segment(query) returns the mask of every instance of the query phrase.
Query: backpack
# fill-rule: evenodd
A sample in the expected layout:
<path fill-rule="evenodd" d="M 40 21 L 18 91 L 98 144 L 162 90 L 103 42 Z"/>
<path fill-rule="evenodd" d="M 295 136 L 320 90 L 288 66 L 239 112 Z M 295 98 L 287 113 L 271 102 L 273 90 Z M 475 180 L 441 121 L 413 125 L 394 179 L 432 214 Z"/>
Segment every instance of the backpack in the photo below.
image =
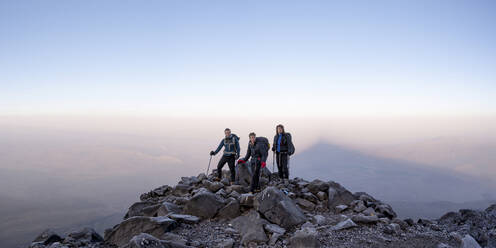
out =
<path fill-rule="evenodd" d="M 264 154 L 262 155 L 268 156 L 268 152 L 270 148 L 270 144 L 267 138 L 265 137 L 256 137 L 255 143 L 260 144 L 261 150 Z"/>

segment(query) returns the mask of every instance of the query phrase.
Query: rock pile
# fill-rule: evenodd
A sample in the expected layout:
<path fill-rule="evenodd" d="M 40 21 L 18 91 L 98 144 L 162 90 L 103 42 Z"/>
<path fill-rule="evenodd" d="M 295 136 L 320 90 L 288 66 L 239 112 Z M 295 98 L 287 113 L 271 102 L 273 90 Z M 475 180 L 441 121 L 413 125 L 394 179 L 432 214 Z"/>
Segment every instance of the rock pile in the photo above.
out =
<path fill-rule="evenodd" d="M 132 204 L 121 223 L 105 231 L 104 238 L 91 229 L 85 228 L 79 232 L 69 234 L 64 238 L 48 230 L 34 240 L 31 247 L 38 248 L 103 247 L 152 248 L 183 247 L 312 247 L 481 247 L 496 247 L 496 204 L 484 211 L 462 210 L 457 213 L 448 213 L 438 220 L 420 219 L 417 223 L 410 219 L 400 220 L 390 206 L 363 192 L 352 193 L 336 182 L 316 180 L 310 181 L 299 178 L 283 181 L 267 170 L 262 173 L 261 185 L 263 190 L 256 194 L 249 193 L 249 186 L 245 180 L 250 177 L 250 170 L 239 170 L 238 177 L 239 185 L 229 185 L 227 171 L 220 182 L 214 181 L 215 171 L 210 175 L 202 174 L 190 177 L 182 177 L 178 184 L 174 186 L 164 185 L 140 196 L 140 201 Z"/>

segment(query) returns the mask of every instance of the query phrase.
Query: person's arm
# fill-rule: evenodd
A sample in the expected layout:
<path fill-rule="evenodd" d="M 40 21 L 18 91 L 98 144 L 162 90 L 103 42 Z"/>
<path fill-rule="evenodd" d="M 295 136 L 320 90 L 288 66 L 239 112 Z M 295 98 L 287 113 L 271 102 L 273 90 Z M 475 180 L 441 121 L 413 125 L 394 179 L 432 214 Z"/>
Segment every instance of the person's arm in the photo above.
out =
<path fill-rule="evenodd" d="M 224 139 L 222 139 L 219 145 L 215 151 L 214 152 L 215 154 L 213 155 L 215 155 L 221 150 L 224 145 Z"/>
<path fill-rule="evenodd" d="M 266 152 L 261 150 L 260 146 L 257 148 L 260 149 L 261 158 L 261 162 L 265 163 L 267 159 L 268 155 L 268 151 L 266 154 Z"/>
<path fill-rule="evenodd" d="M 238 138 L 236 138 L 235 141 L 236 153 L 237 151 L 236 157 L 239 158 L 241 153 L 239 142 Z"/>
<path fill-rule="evenodd" d="M 291 134 L 287 133 L 287 137 L 288 149 L 288 153 L 289 155 L 293 155 L 295 151 L 295 148 L 293 143 L 292 140 Z"/>
<path fill-rule="evenodd" d="M 246 155 L 242 160 L 246 162 L 250 158 L 252 154 L 251 155 L 251 150 L 248 144 L 248 147 Z"/>

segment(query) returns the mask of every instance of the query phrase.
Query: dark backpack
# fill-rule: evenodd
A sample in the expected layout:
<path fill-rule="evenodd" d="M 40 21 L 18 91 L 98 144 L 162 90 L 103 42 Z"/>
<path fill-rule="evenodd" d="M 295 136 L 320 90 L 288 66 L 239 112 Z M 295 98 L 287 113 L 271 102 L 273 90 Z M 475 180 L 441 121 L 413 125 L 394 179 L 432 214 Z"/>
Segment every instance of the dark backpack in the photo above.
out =
<path fill-rule="evenodd" d="M 255 142 L 260 145 L 261 149 L 261 152 L 265 153 L 263 154 L 266 158 L 268 156 L 268 152 L 270 148 L 270 144 L 267 138 L 265 137 L 256 137 L 256 138 Z"/>

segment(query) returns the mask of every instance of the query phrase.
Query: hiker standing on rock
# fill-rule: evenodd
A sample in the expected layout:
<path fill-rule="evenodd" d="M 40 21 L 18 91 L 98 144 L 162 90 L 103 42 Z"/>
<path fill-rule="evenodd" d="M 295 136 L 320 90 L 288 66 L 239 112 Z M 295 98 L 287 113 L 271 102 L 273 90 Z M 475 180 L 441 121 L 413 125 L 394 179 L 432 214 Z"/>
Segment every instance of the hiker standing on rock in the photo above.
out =
<path fill-rule="evenodd" d="M 252 132 L 249 135 L 249 139 L 250 139 L 246 155 L 243 159 L 238 160 L 238 164 L 243 164 L 250 159 L 250 162 L 255 165 L 255 170 L 252 176 L 250 191 L 253 193 L 256 191 L 259 192 L 259 182 L 260 172 L 261 168 L 266 168 L 266 163 L 269 147 L 269 143 L 266 137 L 256 137 L 256 134 Z"/>
<path fill-rule="evenodd" d="M 280 124 L 276 126 L 276 133 L 273 143 L 272 150 L 276 155 L 276 159 L 278 170 L 278 174 L 281 179 L 289 179 L 289 171 L 288 166 L 289 156 L 295 153 L 295 148 L 292 142 L 291 134 L 284 131 L 284 125 Z"/>
<path fill-rule="evenodd" d="M 224 147 L 223 155 L 218 164 L 217 169 L 217 180 L 221 181 L 222 177 L 222 169 L 227 161 L 229 167 L 231 180 L 231 184 L 233 184 L 235 180 L 235 160 L 239 158 L 240 154 L 239 138 L 236 134 L 231 134 L 231 130 L 227 127 L 224 131 L 225 135 L 225 139 L 222 139 L 218 147 L 215 151 L 211 151 L 209 155 L 215 155 Z"/>

